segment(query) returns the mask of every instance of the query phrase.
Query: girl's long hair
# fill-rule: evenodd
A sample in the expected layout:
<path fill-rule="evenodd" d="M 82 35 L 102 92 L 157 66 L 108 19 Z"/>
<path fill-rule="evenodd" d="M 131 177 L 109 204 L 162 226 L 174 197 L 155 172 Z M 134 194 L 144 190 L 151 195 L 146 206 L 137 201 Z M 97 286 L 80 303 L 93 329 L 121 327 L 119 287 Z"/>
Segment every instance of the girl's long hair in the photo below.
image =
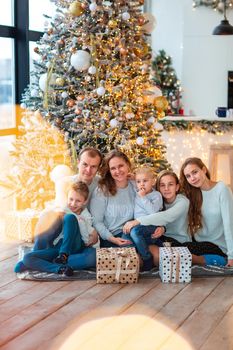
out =
<path fill-rule="evenodd" d="M 210 175 L 209 171 L 205 165 L 200 158 L 195 157 L 191 157 L 186 159 L 181 167 L 180 172 L 180 180 L 181 190 L 186 196 L 189 199 L 190 203 L 188 215 L 188 226 L 190 234 L 193 236 L 199 229 L 203 227 L 203 223 L 202 212 L 201 210 L 203 201 L 201 189 L 193 186 L 188 182 L 184 174 L 184 170 L 188 165 L 192 164 L 197 166 L 201 169 L 206 168 L 206 175 L 208 179 L 210 179 Z"/>
<path fill-rule="evenodd" d="M 123 152 L 116 150 L 112 150 L 105 156 L 103 160 L 102 165 L 99 172 L 101 177 L 99 181 L 99 186 L 104 193 L 106 195 L 110 195 L 114 196 L 117 192 L 117 187 L 115 181 L 112 177 L 110 171 L 109 164 L 110 160 L 116 157 L 122 159 L 126 162 L 129 167 L 130 170 L 131 168 L 131 163 L 129 159 Z"/>

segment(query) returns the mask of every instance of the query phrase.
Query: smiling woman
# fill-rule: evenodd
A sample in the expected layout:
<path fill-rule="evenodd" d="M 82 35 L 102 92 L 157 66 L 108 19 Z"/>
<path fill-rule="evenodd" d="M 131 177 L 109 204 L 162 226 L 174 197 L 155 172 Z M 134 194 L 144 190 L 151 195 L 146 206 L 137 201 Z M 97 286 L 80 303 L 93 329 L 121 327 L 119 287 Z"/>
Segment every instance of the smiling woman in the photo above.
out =
<path fill-rule="evenodd" d="M 125 246 L 131 244 L 133 244 L 123 232 L 123 225 L 129 220 L 133 219 L 134 207 L 135 191 L 133 183 L 128 179 L 131 167 L 130 161 L 124 153 L 114 150 L 105 156 L 102 168 L 101 169 L 101 178 L 99 182 L 99 186 L 95 191 L 91 199 L 90 208 L 94 222 L 94 226 L 99 234 L 101 239 L 101 247 L 121 246 Z"/>

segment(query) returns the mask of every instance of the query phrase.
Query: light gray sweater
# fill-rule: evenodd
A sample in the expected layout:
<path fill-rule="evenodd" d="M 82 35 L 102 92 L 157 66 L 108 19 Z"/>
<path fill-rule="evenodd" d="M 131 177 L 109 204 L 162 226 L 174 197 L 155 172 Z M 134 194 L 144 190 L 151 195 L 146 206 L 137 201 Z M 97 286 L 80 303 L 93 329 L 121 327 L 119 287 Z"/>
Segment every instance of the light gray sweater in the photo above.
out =
<path fill-rule="evenodd" d="M 90 211 L 92 215 L 93 219 L 93 225 L 101 237 L 101 238 L 106 240 L 115 235 L 121 232 L 124 224 L 128 221 L 133 219 L 135 195 L 135 191 L 133 183 L 129 181 L 127 188 L 119 188 L 114 196 L 110 195 L 106 196 L 100 188 L 96 188 L 91 198 L 90 205 Z"/>
<path fill-rule="evenodd" d="M 173 238 L 177 240 L 181 243 L 191 241 L 191 238 L 187 231 L 188 227 L 188 217 L 187 217 L 189 206 L 189 201 L 183 194 L 178 194 L 174 202 L 169 204 L 165 203 L 166 210 L 156 213 L 149 215 L 136 218 L 142 225 L 146 225 L 165 226 L 166 230 L 165 236 Z"/>
<path fill-rule="evenodd" d="M 228 259 L 233 259 L 233 196 L 231 191 L 223 182 L 219 181 L 213 188 L 207 191 L 202 191 L 203 199 L 202 209 L 203 221 L 203 228 L 198 231 L 194 238 L 198 241 L 206 241 L 211 242 L 219 246 L 222 251 L 228 256 Z"/>

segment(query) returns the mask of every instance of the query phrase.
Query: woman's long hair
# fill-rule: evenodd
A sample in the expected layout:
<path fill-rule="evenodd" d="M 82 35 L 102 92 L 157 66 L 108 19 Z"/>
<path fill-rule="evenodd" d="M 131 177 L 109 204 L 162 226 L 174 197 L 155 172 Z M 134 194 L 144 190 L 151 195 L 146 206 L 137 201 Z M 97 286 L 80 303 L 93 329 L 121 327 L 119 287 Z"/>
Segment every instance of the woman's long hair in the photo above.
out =
<path fill-rule="evenodd" d="M 210 175 L 209 171 L 205 165 L 200 158 L 194 157 L 190 157 L 192 158 L 187 158 L 181 167 L 180 172 L 180 180 L 181 190 L 186 196 L 189 199 L 190 203 L 188 215 L 188 226 L 190 234 L 193 235 L 197 232 L 197 230 L 203 227 L 203 223 L 202 212 L 201 210 L 203 201 L 201 189 L 193 186 L 188 182 L 184 174 L 184 170 L 188 165 L 192 164 L 197 166 L 201 169 L 206 168 L 206 175 L 208 179 L 210 179 Z"/>
<path fill-rule="evenodd" d="M 99 186 L 104 193 L 106 195 L 110 195 L 109 194 L 113 196 L 117 193 L 117 187 L 115 181 L 112 177 L 110 171 L 109 164 L 110 160 L 116 157 L 122 159 L 126 162 L 129 167 L 130 170 L 131 168 L 131 163 L 129 159 L 123 152 L 116 150 L 112 150 L 104 157 L 102 165 L 99 172 L 101 176 L 101 178 L 99 181 Z"/>

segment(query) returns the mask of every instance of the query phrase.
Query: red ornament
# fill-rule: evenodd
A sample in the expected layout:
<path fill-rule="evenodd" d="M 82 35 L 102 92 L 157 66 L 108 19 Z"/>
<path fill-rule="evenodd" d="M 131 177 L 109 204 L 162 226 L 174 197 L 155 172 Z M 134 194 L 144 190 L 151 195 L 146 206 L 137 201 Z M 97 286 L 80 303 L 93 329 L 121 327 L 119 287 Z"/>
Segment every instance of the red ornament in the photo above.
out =
<path fill-rule="evenodd" d="M 66 105 L 69 107 L 73 107 L 75 105 L 75 101 L 71 99 L 69 99 L 68 101 L 67 99 Z"/>

